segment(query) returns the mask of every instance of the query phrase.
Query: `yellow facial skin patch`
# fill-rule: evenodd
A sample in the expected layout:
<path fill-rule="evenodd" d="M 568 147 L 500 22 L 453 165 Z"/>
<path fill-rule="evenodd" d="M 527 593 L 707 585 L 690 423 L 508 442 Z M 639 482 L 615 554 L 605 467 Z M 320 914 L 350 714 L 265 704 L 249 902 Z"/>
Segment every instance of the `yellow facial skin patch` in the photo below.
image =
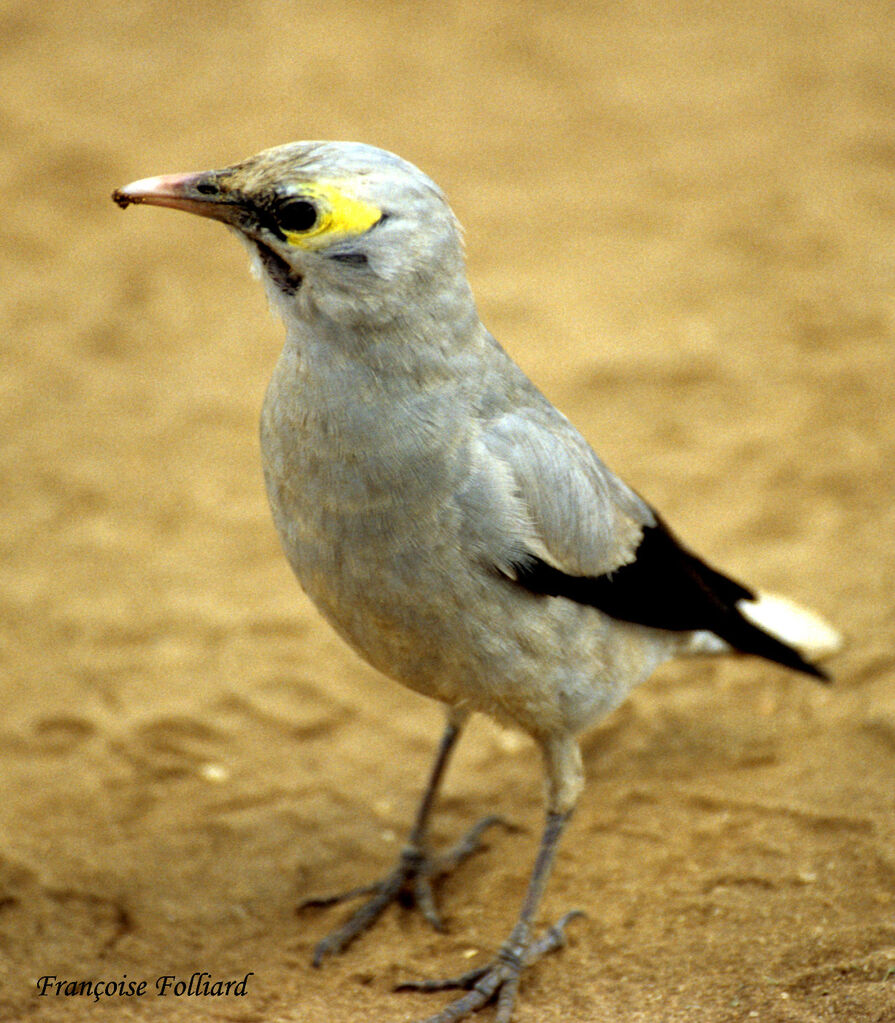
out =
<path fill-rule="evenodd" d="M 313 251 L 338 238 L 360 235 L 376 224 L 382 217 L 382 212 L 378 207 L 358 199 L 343 191 L 340 182 L 323 182 L 317 181 L 304 186 L 294 198 L 310 200 L 318 210 L 317 222 L 305 232 L 283 231 L 284 236 L 290 245 Z"/>

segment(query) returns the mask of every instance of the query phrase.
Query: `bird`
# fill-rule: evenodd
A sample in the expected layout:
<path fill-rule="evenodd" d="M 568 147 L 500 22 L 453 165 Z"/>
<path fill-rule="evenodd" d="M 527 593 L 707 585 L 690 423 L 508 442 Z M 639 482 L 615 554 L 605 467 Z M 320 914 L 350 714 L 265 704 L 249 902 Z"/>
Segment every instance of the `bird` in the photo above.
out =
<path fill-rule="evenodd" d="M 450 1023 L 496 1001 L 497 1023 L 510 1023 L 523 971 L 564 944 L 575 909 L 538 935 L 535 920 L 559 844 L 583 789 L 579 735 L 608 714 L 661 664 L 678 655 L 732 653 L 753 655 L 823 681 L 828 678 L 817 662 L 839 649 L 841 637 L 821 616 L 789 600 L 751 588 L 718 571 L 683 544 L 656 510 L 603 463 L 577 429 L 535 386 L 482 324 L 468 280 L 460 225 L 441 189 L 420 169 L 391 152 L 360 142 L 303 141 L 281 145 L 217 170 L 143 178 L 113 192 L 114 202 L 168 207 L 222 222 L 244 243 L 274 311 L 283 321 L 286 337 L 262 405 L 260 443 L 267 496 L 283 550 L 302 588 L 339 635 L 379 672 L 445 705 L 446 724 L 416 816 L 396 866 L 384 879 L 318 903 L 363 896 L 360 907 L 315 947 L 313 965 L 348 948 L 395 900 L 412 901 L 436 928 L 442 925 L 431 882 L 475 851 L 495 818 L 481 820 L 454 848 L 439 854 L 430 848 L 430 817 L 449 760 L 470 714 L 482 712 L 529 734 L 542 752 L 547 812 L 538 851 L 515 924 L 491 961 L 454 978 L 418 980 L 401 987 L 462 992 L 426 1023 Z"/>

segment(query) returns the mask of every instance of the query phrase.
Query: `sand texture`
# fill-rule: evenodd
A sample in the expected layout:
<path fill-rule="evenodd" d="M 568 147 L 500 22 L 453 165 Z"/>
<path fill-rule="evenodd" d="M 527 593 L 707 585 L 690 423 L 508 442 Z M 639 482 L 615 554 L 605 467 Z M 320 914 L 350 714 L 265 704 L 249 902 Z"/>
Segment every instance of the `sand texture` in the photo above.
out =
<path fill-rule="evenodd" d="M 300 899 L 367 881 L 387 870 L 400 848 L 441 727 L 440 708 L 378 676 L 341 644 L 298 590 L 278 546 L 261 485 L 256 419 L 281 336 L 239 245 L 218 225 L 159 209 L 118 210 L 111 189 L 149 174 L 216 167 L 293 138 L 356 138 L 400 152 L 442 184 L 466 230 L 470 274 L 486 324 L 615 469 L 655 504 L 689 544 L 731 573 L 814 606 L 848 634 L 829 689 L 755 659 L 680 662 L 666 667 L 583 742 L 588 783 L 539 914 L 543 926 L 578 905 L 568 948 L 524 979 L 516 1021 L 660 1023 L 893 1023 L 895 1019 L 895 511 L 895 17 L 888 2 L 453 3 L 7 2 L 0 6 L 2 257 L 0 317 L 0 657 L 4 713 L 0 730 L 0 1020 L 267 1023 L 417 1019 L 437 1010 L 447 996 L 392 992 L 399 981 L 468 969 L 503 941 L 520 903 L 542 821 L 541 765 L 532 742 L 476 720 L 460 747 L 435 818 L 436 839 L 447 844 L 480 815 L 499 810 L 517 829 L 489 833 L 487 848 L 437 889 L 448 931 L 436 935 L 418 915 L 396 907 L 343 957 L 312 970 L 312 945 L 345 915 L 344 908 L 295 912 Z M 37 994 L 38 978 L 119 980 L 148 981 L 145 995 L 99 999 Z M 159 996 L 155 978 L 249 977 L 244 996 Z"/>

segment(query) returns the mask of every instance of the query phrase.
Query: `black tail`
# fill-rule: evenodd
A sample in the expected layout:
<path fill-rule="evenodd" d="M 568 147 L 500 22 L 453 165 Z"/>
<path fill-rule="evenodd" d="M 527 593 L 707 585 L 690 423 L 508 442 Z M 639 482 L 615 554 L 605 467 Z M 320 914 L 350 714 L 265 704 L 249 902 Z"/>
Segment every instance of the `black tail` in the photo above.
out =
<path fill-rule="evenodd" d="M 656 525 L 645 529 L 633 561 L 606 575 L 591 577 L 569 575 L 533 556 L 515 565 L 518 582 L 533 592 L 553 596 L 562 596 L 596 608 L 616 619 L 672 631 L 710 631 L 740 652 L 759 656 L 826 682 L 831 681 L 824 671 L 803 658 L 798 651 L 747 620 L 736 607 L 739 601 L 756 599 L 755 594 L 744 586 L 712 568 L 680 544 L 658 515 Z"/>

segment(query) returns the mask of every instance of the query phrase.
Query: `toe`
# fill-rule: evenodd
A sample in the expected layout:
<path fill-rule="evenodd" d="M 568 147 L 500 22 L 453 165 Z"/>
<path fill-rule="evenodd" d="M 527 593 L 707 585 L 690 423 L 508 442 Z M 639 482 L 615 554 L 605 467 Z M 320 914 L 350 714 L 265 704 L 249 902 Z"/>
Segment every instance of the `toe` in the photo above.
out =
<path fill-rule="evenodd" d="M 445 929 L 434 898 L 431 882 L 427 876 L 420 876 L 415 878 L 413 887 L 415 903 L 427 921 L 436 931 L 441 932 Z"/>

